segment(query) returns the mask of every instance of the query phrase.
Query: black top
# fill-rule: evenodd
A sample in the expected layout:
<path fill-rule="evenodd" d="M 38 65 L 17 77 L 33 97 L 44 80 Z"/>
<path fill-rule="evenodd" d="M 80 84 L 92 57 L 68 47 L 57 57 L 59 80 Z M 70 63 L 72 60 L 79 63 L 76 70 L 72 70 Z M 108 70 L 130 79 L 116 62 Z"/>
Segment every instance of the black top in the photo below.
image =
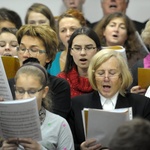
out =
<path fill-rule="evenodd" d="M 50 76 L 49 74 L 49 78 L 50 82 L 49 87 L 51 91 L 52 101 L 52 105 L 51 112 L 52 112 L 61 116 L 65 118 L 66 120 L 71 107 L 71 100 L 70 91 L 70 87 L 68 83 L 65 79 L 59 78 L 55 76 Z M 15 94 L 14 83 L 15 85 L 14 79 L 9 79 L 9 83 L 12 94 L 14 99 L 15 99 Z"/>
<path fill-rule="evenodd" d="M 138 68 L 144 68 L 143 59 L 140 60 L 136 62 L 138 63 L 134 63 L 136 64 L 131 68 L 132 78 L 133 76 L 133 81 L 129 89 L 130 90 L 133 86 L 137 86 L 138 84 Z"/>
<path fill-rule="evenodd" d="M 84 141 L 85 141 L 84 131 L 83 127 L 81 111 L 84 108 L 89 108 L 102 109 L 102 105 L 101 105 L 99 93 L 96 91 L 93 92 L 88 94 L 83 94 L 79 96 L 72 98 L 72 106 L 71 111 L 69 117 L 69 123 L 73 134 L 75 146 L 75 150 L 80 150 L 80 144 Z M 142 95 L 127 93 L 124 98 L 123 96 L 119 94 L 117 100 L 116 107 L 114 108 L 123 108 L 132 107 L 133 111 L 133 117 L 137 117 L 138 116 L 150 120 L 150 99 Z"/>

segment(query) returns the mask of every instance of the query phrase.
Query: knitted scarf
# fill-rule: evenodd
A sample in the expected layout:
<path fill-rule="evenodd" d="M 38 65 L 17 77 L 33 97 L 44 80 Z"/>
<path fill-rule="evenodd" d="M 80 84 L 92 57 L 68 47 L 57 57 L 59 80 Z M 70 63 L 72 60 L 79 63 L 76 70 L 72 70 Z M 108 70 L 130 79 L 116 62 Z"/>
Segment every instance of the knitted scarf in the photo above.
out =
<path fill-rule="evenodd" d="M 89 82 L 88 78 L 79 76 L 78 72 L 77 72 L 76 68 L 73 68 L 66 76 L 66 78 L 70 85 L 71 91 L 71 97 L 72 97 L 83 94 L 84 93 L 88 93 L 92 91 L 93 91 L 93 90 Z"/>

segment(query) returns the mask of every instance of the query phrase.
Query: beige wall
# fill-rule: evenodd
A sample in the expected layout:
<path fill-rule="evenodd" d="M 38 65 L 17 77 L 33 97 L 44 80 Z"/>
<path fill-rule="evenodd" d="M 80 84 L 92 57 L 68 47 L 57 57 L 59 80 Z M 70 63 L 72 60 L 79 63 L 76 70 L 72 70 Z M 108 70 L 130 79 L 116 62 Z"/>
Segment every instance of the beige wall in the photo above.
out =
<path fill-rule="evenodd" d="M 23 21 L 24 21 L 24 17 L 27 9 L 32 3 L 36 2 L 40 2 L 46 4 L 52 11 L 55 16 L 56 16 L 62 13 L 65 9 L 63 5 L 62 0 L 1 0 L 0 5 L 2 6 L 0 7 L 5 7 L 10 8 L 18 12 L 20 15 Z M 143 22 L 149 18 L 150 18 L 150 0 L 130 0 L 130 2 L 129 6 L 127 10 L 127 15 L 132 19 Z M 83 8 L 84 13 L 86 18 L 92 22 L 98 21 L 102 16 L 102 12 L 100 6 L 100 0 L 86 0 L 86 1 Z"/>

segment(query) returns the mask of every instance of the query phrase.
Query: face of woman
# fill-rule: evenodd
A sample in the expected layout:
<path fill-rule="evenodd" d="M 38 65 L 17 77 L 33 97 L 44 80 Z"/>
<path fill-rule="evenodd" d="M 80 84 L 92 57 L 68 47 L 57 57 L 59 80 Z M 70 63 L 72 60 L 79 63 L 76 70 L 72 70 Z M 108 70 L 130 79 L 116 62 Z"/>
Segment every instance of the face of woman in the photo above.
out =
<path fill-rule="evenodd" d="M 97 51 L 96 44 L 92 39 L 85 35 L 77 35 L 74 39 L 72 44 L 72 48 L 73 48 L 70 52 L 70 53 L 72 56 L 74 61 L 77 66 L 79 74 L 81 75 L 81 71 L 82 73 L 84 69 L 85 70 L 87 71 L 87 70 L 89 66 L 90 61 L 92 57 Z"/>
<path fill-rule="evenodd" d="M 50 22 L 47 17 L 46 18 L 43 14 L 31 11 L 29 14 L 28 19 L 28 24 L 37 25 L 50 25 Z"/>
<path fill-rule="evenodd" d="M 125 42 L 127 39 L 127 31 L 124 20 L 121 18 L 115 18 L 111 20 L 106 27 L 103 34 L 106 40 L 106 45 L 109 46 L 119 45 L 124 46 Z"/>
<path fill-rule="evenodd" d="M 9 56 L 17 56 L 17 48 L 18 44 L 16 36 L 13 34 L 8 32 L 4 32 L 0 34 L 0 55 Z"/>
<path fill-rule="evenodd" d="M 95 72 L 95 79 L 98 90 L 101 94 L 103 96 L 107 98 L 111 98 L 112 97 L 119 91 L 122 81 L 121 76 L 120 78 L 120 74 L 118 62 L 115 57 L 111 57 L 110 59 L 105 62 L 100 66 L 99 67 Z"/>
<path fill-rule="evenodd" d="M 29 98 L 36 97 L 38 106 L 39 111 L 40 110 L 42 101 L 42 99 L 46 97 L 48 91 L 48 87 L 44 87 L 46 88 L 42 89 L 43 84 L 42 86 L 39 81 L 39 77 L 23 73 L 21 74 L 20 74 L 16 82 L 15 89 L 16 87 L 16 90 L 15 95 L 16 93 L 16 98 L 17 100 L 21 99 L 25 99 Z"/>
<path fill-rule="evenodd" d="M 47 56 L 45 48 L 43 42 L 37 37 L 33 37 L 25 35 L 25 36 L 22 37 L 21 42 L 19 46 L 18 57 L 20 61 L 20 65 L 22 65 L 23 61 L 30 57 L 32 57 L 36 58 L 41 62 L 39 63 L 43 66 L 47 65 L 45 64 L 50 62 L 50 60 Z"/>
<path fill-rule="evenodd" d="M 64 17 L 66 18 L 61 19 L 59 23 L 59 35 L 60 39 L 66 48 L 67 50 L 68 46 L 68 41 L 70 38 L 70 37 L 72 34 L 76 29 L 81 27 L 81 25 L 79 21 L 77 19 L 69 17 Z"/>
<path fill-rule="evenodd" d="M 3 27 L 10 28 L 16 28 L 16 25 L 13 23 L 9 21 L 5 20 L 6 21 L 0 21 L 0 28 L 5 28 Z"/>

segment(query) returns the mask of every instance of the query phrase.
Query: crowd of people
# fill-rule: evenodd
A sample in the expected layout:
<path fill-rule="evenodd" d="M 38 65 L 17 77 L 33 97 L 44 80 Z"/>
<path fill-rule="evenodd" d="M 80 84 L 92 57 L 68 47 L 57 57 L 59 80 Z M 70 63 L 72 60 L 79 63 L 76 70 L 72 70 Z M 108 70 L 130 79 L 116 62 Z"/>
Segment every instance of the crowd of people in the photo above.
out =
<path fill-rule="evenodd" d="M 129 0 L 100 0 L 100 6 L 103 12 L 103 16 L 98 22 L 90 23 L 85 17 L 82 8 L 86 0 L 62 0 L 67 10 L 55 19 L 52 11 L 47 5 L 40 3 L 33 3 L 27 10 L 23 24 L 19 15 L 13 10 L 6 8 L 0 8 L 0 55 L 8 57 L 17 57 L 20 64 L 20 67 L 13 78 L 8 79 L 9 86 L 11 90 L 14 100 L 20 100 L 36 97 L 39 114 L 39 120 L 41 124 L 42 141 L 37 141 L 28 137 L 22 138 L 14 137 L 0 140 L 0 149 L 5 150 L 16 150 L 20 149 L 29 150 L 103 150 L 146 150 L 150 149 L 149 138 L 150 140 L 150 98 L 144 95 L 147 89 L 143 89 L 138 83 L 138 68 L 150 68 L 150 56 L 149 52 L 150 46 L 150 20 L 145 24 L 132 20 L 126 15 L 126 11 L 130 2 Z M 82 111 L 84 108 L 99 109 L 107 111 L 111 111 L 120 108 L 128 108 L 131 107 L 133 120 L 127 121 L 117 129 L 109 144 L 105 145 L 98 143 L 95 137 L 87 139 L 84 132 L 84 126 L 82 116 Z M 125 50 L 127 60 L 118 52 L 111 49 L 110 46 L 122 46 Z M 141 52 L 141 44 L 137 36 L 136 32 L 140 34 L 140 39 L 148 51 L 146 54 Z M 0 102 L 5 100 L 0 94 Z M 107 106 L 106 100 L 112 105 Z"/>

